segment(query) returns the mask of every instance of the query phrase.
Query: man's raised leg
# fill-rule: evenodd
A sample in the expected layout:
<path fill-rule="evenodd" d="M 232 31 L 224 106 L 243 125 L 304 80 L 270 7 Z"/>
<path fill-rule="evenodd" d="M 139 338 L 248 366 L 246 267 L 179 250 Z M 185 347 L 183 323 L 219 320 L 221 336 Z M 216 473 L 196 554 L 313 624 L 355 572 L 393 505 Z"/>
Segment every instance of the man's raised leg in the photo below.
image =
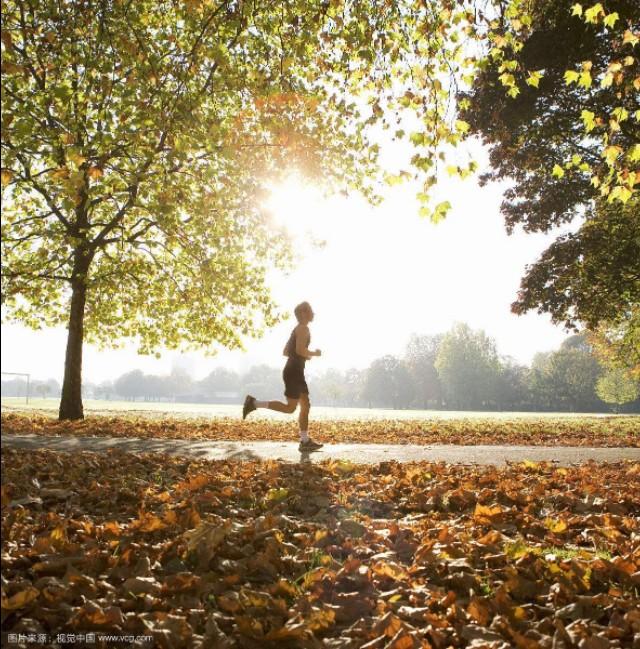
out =
<path fill-rule="evenodd" d="M 259 401 L 250 395 L 246 396 L 243 409 L 243 419 L 245 419 L 250 412 L 252 412 L 258 408 L 264 408 L 284 413 L 290 414 L 294 412 L 298 404 L 298 400 L 287 397 L 287 404 L 279 401 Z"/>

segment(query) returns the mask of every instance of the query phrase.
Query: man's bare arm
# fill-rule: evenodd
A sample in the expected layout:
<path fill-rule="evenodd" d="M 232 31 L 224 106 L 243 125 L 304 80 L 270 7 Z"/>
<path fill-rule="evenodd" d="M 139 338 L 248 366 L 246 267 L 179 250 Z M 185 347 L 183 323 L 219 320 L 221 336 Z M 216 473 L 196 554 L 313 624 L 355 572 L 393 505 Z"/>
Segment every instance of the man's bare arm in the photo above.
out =
<path fill-rule="evenodd" d="M 308 349 L 307 344 L 304 340 L 309 340 L 310 336 L 308 327 L 304 325 L 299 325 L 296 332 L 296 354 L 303 357 L 303 358 L 310 359 L 315 356 L 320 356 L 321 354 L 320 350 L 312 351 Z"/>

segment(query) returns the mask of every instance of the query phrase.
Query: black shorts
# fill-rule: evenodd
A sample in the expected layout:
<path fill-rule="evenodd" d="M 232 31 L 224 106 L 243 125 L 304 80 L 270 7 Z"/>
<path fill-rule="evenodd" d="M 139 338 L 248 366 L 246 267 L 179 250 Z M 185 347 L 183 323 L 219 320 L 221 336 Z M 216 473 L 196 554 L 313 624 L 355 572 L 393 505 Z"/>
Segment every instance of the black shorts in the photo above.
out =
<path fill-rule="evenodd" d="M 292 362 L 287 362 L 284 368 L 282 376 L 285 384 L 285 396 L 294 399 L 299 399 L 302 394 L 309 394 L 308 388 L 304 374 L 304 367 L 298 363 Z"/>

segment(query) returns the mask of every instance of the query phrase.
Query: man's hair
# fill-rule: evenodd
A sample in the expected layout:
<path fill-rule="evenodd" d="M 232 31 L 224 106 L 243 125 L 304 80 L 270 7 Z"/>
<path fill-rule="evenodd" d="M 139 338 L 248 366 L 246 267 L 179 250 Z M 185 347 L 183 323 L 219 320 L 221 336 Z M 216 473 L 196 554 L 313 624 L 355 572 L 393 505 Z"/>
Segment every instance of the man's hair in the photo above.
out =
<path fill-rule="evenodd" d="M 306 301 L 304 301 L 297 305 L 294 310 L 294 314 L 297 320 L 300 321 L 301 316 L 304 311 L 309 309 L 311 308 L 310 304 Z"/>

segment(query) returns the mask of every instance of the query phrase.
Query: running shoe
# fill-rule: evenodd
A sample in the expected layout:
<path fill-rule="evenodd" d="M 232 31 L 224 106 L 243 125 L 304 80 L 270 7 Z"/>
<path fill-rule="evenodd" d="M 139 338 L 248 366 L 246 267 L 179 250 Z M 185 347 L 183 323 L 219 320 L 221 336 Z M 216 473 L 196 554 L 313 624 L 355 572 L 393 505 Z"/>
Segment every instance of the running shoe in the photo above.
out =
<path fill-rule="evenodd" d="M 243 420 L 252 412 L 257 409 L 255 403 L 256 399 L 249 395 L 247 395 L 244 402 L 243 411 Z"/>
<path fill-rule="evenodd" d="M 302 452 L 306 451 L 306 452 L 318 450 L 323 447 L 322 443 L 315 442 L 315 441 L 309 438 L 307 441 L 301 441 L 299 445 L 299 450 Z"/>

